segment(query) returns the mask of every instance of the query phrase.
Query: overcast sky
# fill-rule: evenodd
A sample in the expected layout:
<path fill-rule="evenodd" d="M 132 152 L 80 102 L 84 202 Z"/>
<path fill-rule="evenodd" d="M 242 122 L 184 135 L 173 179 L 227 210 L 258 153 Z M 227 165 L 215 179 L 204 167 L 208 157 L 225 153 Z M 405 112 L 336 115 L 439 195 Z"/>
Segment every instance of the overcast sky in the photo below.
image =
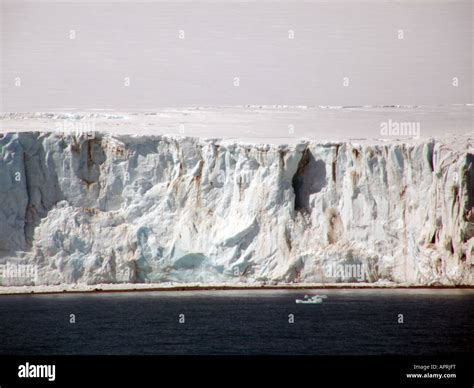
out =
<path fill-rule="evenodd" d="M 472 93 L 473 81 L 472 2 L 356 2 L 249 1 L 245 2 L 164 2 L 108 1 L 99 5 L 91 1 L 21 2 L 3 0 L 1 6 L 1 83 L 2 111 L 42 111 L 80 109 L 148 110 L 161 107 L 257 104 L 320 105 L 379 105 L 396 104 L 441 105 L 473 102 Z"/>

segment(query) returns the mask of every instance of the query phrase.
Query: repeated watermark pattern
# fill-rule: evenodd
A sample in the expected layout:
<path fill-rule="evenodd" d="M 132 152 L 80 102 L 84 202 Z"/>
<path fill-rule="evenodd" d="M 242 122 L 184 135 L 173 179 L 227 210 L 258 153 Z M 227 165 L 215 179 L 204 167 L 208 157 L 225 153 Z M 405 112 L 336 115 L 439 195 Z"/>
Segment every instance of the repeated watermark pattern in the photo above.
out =
<path fill-rule="evenodd" d="M 7 281 L 11 281 L 12 280 L 16 282 L 19 281 L 37 281 L 38 275 L 38 266 L 30 264 L 24 264 L 12 263 L 8 262 L 5 264 L 0 264 L 0 285 Z"/>
<path fill-rule="evenodd" d="M 389 119 L 380 124 L 380 133 L 382 136 L 403 137 L 410 137 L 416 139 L 420 139 L 420 122 L 404 122 L 396 121 Z"/>
<path fill-rule="evenodd" d="M 360 282 L 366 281 L 368 277 L 367 273 L 367 269 L 365 264 L 342 264 L 332 263 L 324 266 L 324 274 L 326 278 L 333 279 L 351 280 L 354 279 Z"/>
<path fill-rule="evenodd" d="M 90 140 L 95 139 L 96 124 L 94 120 L 61 120 L 56 123 L 54 128 L 56 133 L 65 136 L 84 137 Z"/>

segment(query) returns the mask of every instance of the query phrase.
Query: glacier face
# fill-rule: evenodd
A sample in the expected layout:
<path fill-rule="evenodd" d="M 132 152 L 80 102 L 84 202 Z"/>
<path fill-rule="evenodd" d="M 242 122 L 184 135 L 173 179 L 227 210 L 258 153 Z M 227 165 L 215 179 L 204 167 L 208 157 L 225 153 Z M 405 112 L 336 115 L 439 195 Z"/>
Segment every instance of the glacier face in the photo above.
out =
<path fill-rule="evenodd" d="M 319 143 L 305 142 L 294 145 L 258 145 L 229 141 L 167 136 L 114 136 L 96 133 L 94 138 L 30 132 L 4 135 L 0 140 L 3 150 L 0 163 L 0 263 L 15 261 L 37 265 L 37 278 L 26 284 L 98 283 L 262 283 L 385 281 L 415 285 L 474 285 L 474 157 L 472 143 L 459 151 L 440 141 L 429 140 L 412 143 L 392 142 L 388 144 Z M 364 268 L 364 276 L 360 280 L 343 269 Z"/>

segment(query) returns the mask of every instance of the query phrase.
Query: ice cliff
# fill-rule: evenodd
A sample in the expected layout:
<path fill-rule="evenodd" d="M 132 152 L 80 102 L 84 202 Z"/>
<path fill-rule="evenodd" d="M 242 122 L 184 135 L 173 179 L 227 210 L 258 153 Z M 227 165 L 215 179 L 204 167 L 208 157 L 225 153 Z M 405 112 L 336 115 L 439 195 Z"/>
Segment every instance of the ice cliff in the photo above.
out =
<path fill-rule="evenodd" d="M 407 284 L 474 285 L 474 156 L 471 143 L 459 150 L 432 139 L 413 143 L 392 142 L 387 144 L 319 143 L 304 142 L 296 145 L 252 145 L 238 142 L 164 136 L 112 136 L 98 133 L 92 138 L 28 132 L 0 135 L 0 263 L 14 260 L 37 265 L 38 277 L 26 284 L 175 282 L 230 283 L 274 282 L 352 282 L 357 280 L 336 274 L 330 279 L 326 269 L 341 265 L 363 265 L 365 282 L 388 281 Z"/>

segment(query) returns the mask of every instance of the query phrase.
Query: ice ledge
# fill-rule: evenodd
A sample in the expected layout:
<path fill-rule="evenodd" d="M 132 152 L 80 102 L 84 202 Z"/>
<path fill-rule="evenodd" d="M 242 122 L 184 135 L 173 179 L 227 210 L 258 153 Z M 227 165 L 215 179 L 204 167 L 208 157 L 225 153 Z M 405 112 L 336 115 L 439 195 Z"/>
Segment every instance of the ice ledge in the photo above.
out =
<path fill-rule="evenodd" d="M 213 284 L 201 283 L 166 283 L 144 284 L 131 283 L 127 284 L 98 284 L 94 285 L 80 284 L 65 284 L 45 286 L 20 286 L 0 287 L 0 295 L 43 294 L 51 294 L 98 293 L 135 292 L 163 292 L 186 291 L 190 292 L 197 291 L 263 291 L 274 290 L 285 291 L 333 289 L 341 290 L 348 289 L 363 289 L 367 290 L 374 289 L 401 290 L 406 289 L 431 290 L 436 289 L 440 290 L 445 289 L 450 290 L 455 289 L 461 292 L 474 292 L 474 286 L 453 287 L 452 285 L 433 284 L 420 286 L 416 284 L 388 282 L 389 281 L 380 281 L 373 283 L 297 283 L 267 284 L 263 283 L 247 284 L 237 284 L 217 283 Z"/>

